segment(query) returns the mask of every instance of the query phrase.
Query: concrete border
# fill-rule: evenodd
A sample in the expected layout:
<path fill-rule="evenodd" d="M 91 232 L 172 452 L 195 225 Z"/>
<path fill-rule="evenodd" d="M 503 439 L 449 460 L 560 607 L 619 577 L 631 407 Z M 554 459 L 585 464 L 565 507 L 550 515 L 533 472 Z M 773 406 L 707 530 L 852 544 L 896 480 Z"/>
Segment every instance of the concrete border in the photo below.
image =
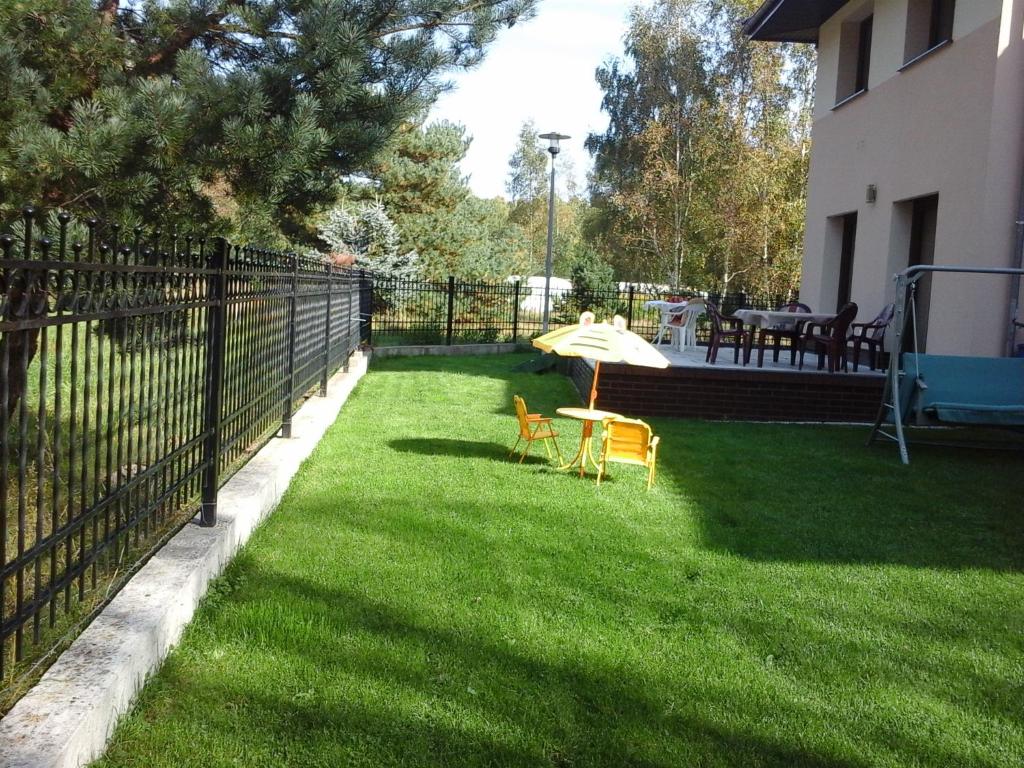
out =
<path fill-rule="evenodd" d="M 497 354 L 503 354 L 520 351 L 531 351 L 535 350 L 529 344 L 515 343 L 489 343 L 449 345 L 414 345 L 373 347 L 373 357 L 382 358 L 404 356 L 451 356 Z"/>
<path fill-rule="evenodd" d="M 78 768 L 101 756 L 120 716 L 126 712 L 149 675 L 157 669 L 190 620 L 211 579 L 218 575 L 255 529 L 275 507 L 301 464 L 312 452 L 367 369 L 369 357 L 357 352 L 350 359 L 349 372 L 336 374 L 329 383 L 327 397 L 310 397 L 293 416 L 293 438 L 273 440 L 225 484 L 218 494 L 218 524 L 210 529 L 188 524 L 149 560 L 30 690 L 0 722 L 0 768 Z"/>

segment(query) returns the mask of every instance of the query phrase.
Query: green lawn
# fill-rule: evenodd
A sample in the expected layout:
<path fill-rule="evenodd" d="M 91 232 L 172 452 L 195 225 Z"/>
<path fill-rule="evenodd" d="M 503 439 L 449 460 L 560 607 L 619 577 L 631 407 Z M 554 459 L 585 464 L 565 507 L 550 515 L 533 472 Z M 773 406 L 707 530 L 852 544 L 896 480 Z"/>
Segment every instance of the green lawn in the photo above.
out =
<path fill-rule="evenodd" d="M 1014 766 L 1024 763 L 1024 462 L 1019 455 L 918 447 L 910 467 L 900 466 L 894 447 L 864 448 L 866 428 L 653 421 L 662 443 L 656 488 L 645 494 L 642 468 L 616 468 L 600 489 L 537 458 L 521 466 L 505 459 L 515 434 L 510 395 L 522 392 L 532 408 L 550 412 L 577 399 L 562 377 L 510 372 L 518 357 L 380 360 L 360 386 L 277 510 L 212 589 L 191 627 L 114 737 L 103 766 L 343 766 L 516 765 L 529 766 Z M 579 424 L 561 419 L 563 451 L 578 440 Z"/>

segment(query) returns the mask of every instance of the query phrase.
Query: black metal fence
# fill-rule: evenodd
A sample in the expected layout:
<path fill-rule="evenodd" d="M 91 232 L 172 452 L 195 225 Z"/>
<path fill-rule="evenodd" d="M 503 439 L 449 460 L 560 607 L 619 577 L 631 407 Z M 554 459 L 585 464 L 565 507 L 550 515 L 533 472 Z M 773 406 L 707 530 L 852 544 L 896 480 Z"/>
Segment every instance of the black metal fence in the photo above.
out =
<path fill-rule="evenodd" d="M 347 362 L 366 324 L 359 311 L 369 303 L 358 272 L 338 269 L 320 260 L 208 240 L 124 230 L 92 220 L 79 226 L 64 214 L 52 222 L 52 239 L 38 238 L 39 216 L 27 208 L 19 236 L 0 235 L 0 628 L 0 683 L 12 679 L 28 648 L 50 642 L 59 630 L 86 616 L 159 542 L 194 516 L 200 502 L 202 523 L 215 522 L 217 490 L 225 478 L 277 432 L 288 437 L 295 405 L 314 388 L 324 393 L 329 375 Z"/>
<path fill-rule="evenodd" d="M 462 282 L 450 277 L 445 283 L 387 278 L 374 275 L 365 277 L 372 287 L 372 300 L 370 342 L 377 346 L 424 344 L 452 345 L 457 344 L 508 342 L 532 338 L 543 332 L 543 290 L 520 281 L 501 283 Z M 660 311 L 644 307 L 647 302 L 683 295 L 699 295 L 717 304 L 726 315 L 740 308 L 773 309 L 789 297 L 752 296 L 741 292 L 724 294 L 631 286 L 624 289 L 600 291 L 551 288 L 549 328 L 553 329 L 577 322 L 581 311 L 593 311 L 601 319 L 617 314 L 623 316 L 631 330 L 650 340 L 659 330 Z M 705 316 L 697 326 L 698 341 L 707 341 L 710 324 Z"/>
<path fill-rule="evenodd" d="M 543 293 L 525 283 L 434 282 L 402 280 L 337 268 L 319 259 L 232 244 L 227 241 L 131 231 L 97 221 L 75 222 L 67 215 L 44 219 L 27 208 L 18 234 L 0 237 L 0 685 L 14 678 L 32 648 L 51 647 L 55 632 L 89 616 L 157 546 L 198 512 L 203 524 L 215 523 L 217 490 L 226 478 L 274 435 L 290 436 L 294 406 L 316 388 L 323 395 L 328 379 L 360 344 L 457 344 L 522 340 L 541 334 Z M 679 292 L 633 287 L 614 291 L 552 290 L 551 328 L 576 322 L 581 311 L 622 315 L 634 331 L 651 339 L 658 330 L 659 313 L 643 305 Z M 740 307 L 772 308 L 782 300 L 702 293 L 728 313 Z"/>

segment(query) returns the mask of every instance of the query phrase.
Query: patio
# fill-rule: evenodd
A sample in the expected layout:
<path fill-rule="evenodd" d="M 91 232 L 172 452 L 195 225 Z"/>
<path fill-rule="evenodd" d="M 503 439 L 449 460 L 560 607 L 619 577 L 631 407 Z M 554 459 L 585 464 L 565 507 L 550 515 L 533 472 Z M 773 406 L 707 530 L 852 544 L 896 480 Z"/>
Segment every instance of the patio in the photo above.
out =
<path fill-rule="evenodd" d="M 763 366 L 757 367 L 757 347 L 753 350 L 750 363 L 744 365 L 742 352 L 739 363 L 734 363 L 732 347 L 724 347 L 720 350 L 717 360 L 713 365 L 705 361 L 706 347 L 687 348 L 681 351 L 668 344 L 658 344 L 657 349 L 670 361 L 671 367 L 692 368 L 710 370 L 739 370 L 749 372 L 756 371 L 797 374 L 810 373 L 818 375 L 828 375 L 827 369 L 818 370 L 818 356 L 812 352 L 806 353 L 804 366 L 802 370 L 789 362 L 789 351 L 786 347 L 781 351 L 778 363 L 773 361 L 771 350 L 766 351 Z M 871 371 L 868 365 L 862 364 L 855 373 L 851 362 L 849 371 L 842 374 L 870 377 L 884 377 L 884 370 Z"/>
<path fill-rule="evenodd" d="M 732 348 L 722 348 L 714 365 L 705 362 L 706 346 L 680 351 L 665 343 L 657 347 L 671 363 L 670 367 L 662 370 L 611 364 L 602 366 L 599 406 L 612 411 L 647 416 L 743 421 L 869 423 L 874 420 L 881 400 L 884 383 L 884 370 L 872 371 L 864 364 L 858 372 L 834 373 L 817 369 L 817 356 L 807 352 L 803 369 L 789 363 L 789 349 L 783 349 L 778 363 L 773 362 L 771 352 L 766 352 L 763 367 L 756 367 L 756 347 L 749 365 L 733 363 Z M 582 398 L 589 390 L 594 365 L 586 359 L 576 359 L 567 364 L 567 370 Z"/>
<path fill-rule="evenodd" d="M 652 420 L 662 441 L 657 484 L 645 494 L 642 468 L 617 467 L 601 490 L 534 457 L 521 466 L 506 459 L 515 434 L 510 398 L 521 392 L 533 409 L 548 413 L 578 400 L 565 378 L 510 372 L 525 355 L 472 358 L 398 358 L 376 362 L 277 510 L 211 590 L 195 620 L 117 732 L 100 766 L 266 765 L 271 766 L 399 765 L 1018 766 L 1024 758 L 1024 731 L 1019 718 L 1024 534 L 1019 494 L 1021 456 L 924 448 L 903 468 L 890 450 L 864 448 L 864 428 Z M 579 423 L 560 419 L 563 449 L 579 439 Z"/>

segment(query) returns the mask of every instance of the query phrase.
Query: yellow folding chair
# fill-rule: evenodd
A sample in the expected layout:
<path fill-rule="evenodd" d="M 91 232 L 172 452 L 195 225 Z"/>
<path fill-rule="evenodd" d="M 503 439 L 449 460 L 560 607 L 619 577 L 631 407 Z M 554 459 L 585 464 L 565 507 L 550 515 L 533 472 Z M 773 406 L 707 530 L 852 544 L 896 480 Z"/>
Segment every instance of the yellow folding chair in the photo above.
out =
<path fill-rule="evenodd" d="M 564 462 L 556 439 L 559 434 L 551 428 L 552 419 L 537 413 L 529 413 L 524 399 L 518 395 L 513 397 L 518 422 L 519 432 L 516 442 L 509 454 L 510 458 L 514 455 L 521 441 L 526 441 L 519 463 L 522 463 L 528 453 L 533 442 L 539 440 L 543 441 L 549 460 L 552 456 L 549 441 L 553 442 L 560 466 Z"/>
<path fill-rule="evenodd" d="M 608 462 L 614 462 L 638 465 L 648 468 L 648 491 L 653 486 L 656 470 L 656 459 L 659 437 L 653 435 L 649 425 L 639 420 L 618 417 L 605 419 L 602 423 L 603 427 L 602 445 L 596 485 L 600 485 L 602 476 L 606 474 Z"/>

